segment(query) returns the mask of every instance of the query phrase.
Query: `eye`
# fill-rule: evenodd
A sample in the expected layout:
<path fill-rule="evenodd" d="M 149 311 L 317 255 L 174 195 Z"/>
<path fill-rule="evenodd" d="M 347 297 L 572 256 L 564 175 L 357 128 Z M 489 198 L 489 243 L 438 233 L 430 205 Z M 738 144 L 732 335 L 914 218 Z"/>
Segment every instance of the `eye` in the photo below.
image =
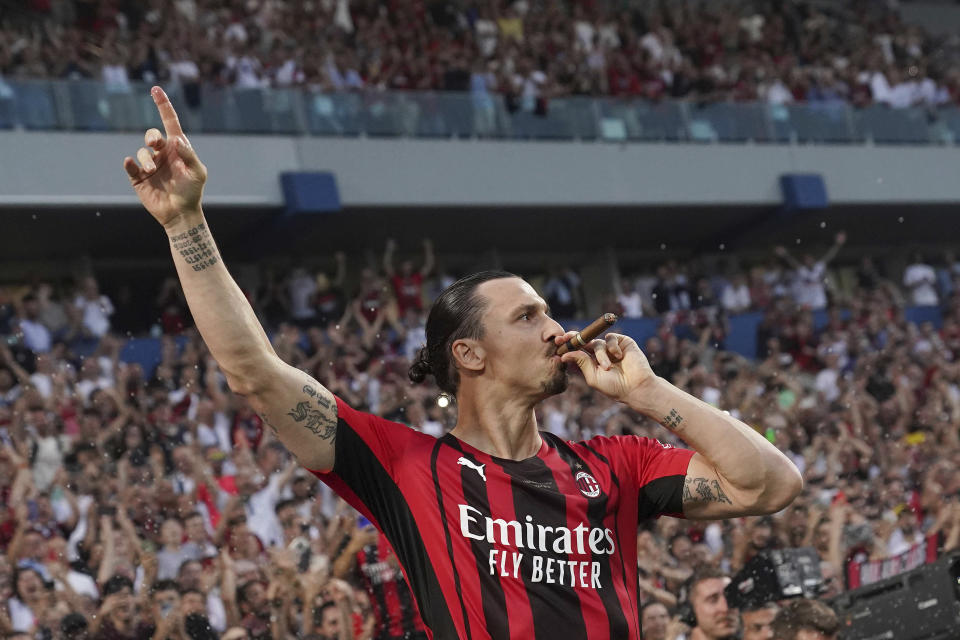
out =
<path fill-rule="evenodd" d="M 518 318 L 518 319 L 526 321 L 530 319 L 530 315 L 532 315 L 528 312 L 523 312 Z"/>

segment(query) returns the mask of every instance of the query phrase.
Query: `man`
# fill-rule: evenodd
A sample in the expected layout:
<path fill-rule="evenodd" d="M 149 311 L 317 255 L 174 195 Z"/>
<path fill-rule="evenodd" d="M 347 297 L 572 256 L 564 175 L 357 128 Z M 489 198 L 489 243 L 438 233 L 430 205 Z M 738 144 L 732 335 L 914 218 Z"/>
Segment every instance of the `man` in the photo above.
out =
<path fill-rule="evenodd" d="M 171 580 L 176 577 L 183 562 L 194 558 L 192 551 L 181 544 L 183 537 L 183 526 L 177 517 L 170 517 L 163 521 L 160 532 L 161 547 L 156 554 L 158 566 L 157 578 L 162 581 Z"/>
<path fill-rule="evenodd" d="M 326 601 L 314 610 L 314 633 L 308 635 L 307 640 L 345 640 L 346 633 L 349 625 L 345 624 L 342 611 L 334 601 Z"/>
<path fill-rule="evenodd" d="M 362 527 L 357 525 L 349 541 L 332 565 L 333 577 L 343 579 L 353 577 L 355 583 L 361 584 L 369 597 L 376 621 L 373 637 L 379 640 L 426 640 L 425 629 L 413 603 L 412 595 L 399 569 L 396 557 L 388 543 L 380 537 L 376 529 L 370 525 Z"/>
<path fill-rule="evenodd" d="M 106 295 L 100 294 L 97 281 L 93 276 L 86 276 L 80 281 L 80 286 L 74 301 L 74 306 L 82 315 L 82 323 L 85 329 L 92 335 L 101 338 L 107 334 L 110 328 L 110 317 L 115 311 L 114 305 Z"/>
<path fill-rule="evenodd" d="M 52 344 L 52 337 L 50 331 L 40 320 L 40 303 L 34 294 L 27 294 L 22 300 L 22 316 L 19 321 L 18 327 L 23 336 L 24 344 L 36 354 L 43 354 L 50 351 Z"/>
<path fill-rule="evenodd" d="M 186 534 L 187 542 L 183 544 L 183 548 L 187 551 L 188 557 L 192 559 L 202 559 L 215 557 L 218 553 L 217 549 L 212 543 L 206 528 L 203 516 L 199 511 L 192 511 L 184 516 L 184 529 Z"/>
<path fill-rule="evenodd" d="M 251 638 L 260 639 L 269 638 L 271 629 L 271 606 L 267 594 L 267 585 L 257 580 L 242 583 L 238 588 L 236 598 L 242 618 L 241 626 L 247 630 Z"/>
<path fill-rule="evenodd" d="M 828 265 L 836 256 L 846 241 L 846 232 L 839 232 L 835 237 L 835 242 L 819 260 L 809 253 L 804 255 L 801 262 L 792 256 L 786 248 L 782 246 L 775 247 L 775 254 L 789 264 L 793 269 L 793 293 L 795 301 L 801 306 L 812 310 L 825 309 L 828 303 L 827 289 L 824 282 Z"/>
<path fill-rule="evenodd" d="M 748 610 L 743 610 L 741 614 L 741 618 L 743 630 L 742 640 L 772 640 L 774 637 L 773 630 L 771 625 L 779 610 L 777 604 L 770 602 Z"/>
<path fill-rule="evenodd" d="M 132 581 L 124 575 L 114 575 L 106 581 L 103 587 L 103 600 L 96 614 L 92 616 L 91 635 L 97 640 L 134 640 L 138 638 L 135 627 L 135 606 Z"/>
<path fill-rule="evenodd" d="M 422 267 L 416 271 L 412 260 L 402 260 L 399 272 L 395 270 L 393 257 L 396 250 L 396 241 L 391 237 L 387 242 L 383 258 L 383 266 L 384 272 L 391 282 L 398 309 L 398 315 L 403 316 L 408 309 L 423 310 L 423 281 L 431 274 L 434 263 L 434 258 L 432 242 L 428 239 L 423 239 L 424 258 Z"/>
<path fill-rule="evenodd" d="M 836 614 L 826 605 L 816 600 L 798 599 L 791 601 L 780 610 L 772 624 L 773 635 L 771 637 L 777 640 L 837 640 L 841 625 Z"/>
<path fill-rule="evenodd" d="M 574 337 L 553 320 L 541 297 L 522 279 L 500 271 L 475 274 L 452 284 L 432 306 L 426 328 L 427 344 L 410 373 L 415 382 L 430 374 L 459 405 L 456 428 L 440 439 L 351 408 L 306 374 L 279 360 L 250 306 L 224 266 L 203 215 L 201 201 L 207 171 L 184 136 L 172 104 L 158 86 L 152 92 L 168 137 L 151 128 L 136 158 L 124 159 L 124 167 L 142 203 L 168 233 L 178 274 L 196 325 L 234 392 L 243 395 L 305 468 L 312 470 L 380 529 L 396 552 L 424 620 L 436 639 L 487 635 L 499 639 L 549 635 L 587 639 L 600 628 L 611 638 L 639 638 L 638 584 L 635 537 L 637 522 L 663 514 L 709 519 L 775 512 L 788 505 L 801 489 L 802 480 L 795 466 L 754 429 L 681 391 L 655 375 L 634 340 L 614 333 L 560 357 L 557 348 Z M 570 443 L 538 430 L 535 408 L 543 399 L 565 390 L 569 363 L 576 364 L 591 387 L 664 424 L 696 450 L 680 450 L 640 437 L 597 438 L 585 443 Z"/>
<path fill-rule="evenodd" d="M 184 637 L 182 623 L 180 597 L 177 584 L 170 580 L 159 580 L 150 588 L 151 600 L 151 606 L 149 610 L 149 620 L 145 620 L 138 625 L 136 636 L 140 638 L 155 638 L 159 640 L 180 640 Z"/>
<path fill-rule="evenodd" d="M 206 615 L 214 629 L 221 630 L 225 629 L 227 624 L 227 614 L 219 587 L 205 584 L 203 564 L 198 560 L 190 559 L 184 561 L 178 570 L 176 583 L 180 594 L 193 593 L 203 593 L 205 589 L 209 589 L 205 596 L 205 608 L 200 612 Z"/>
<path fill-rule="evenodd" d="M 641 606 L 641 624 L 643 636 L 643 640 L 666 640 L 667 636 L 667 630 L 670 620 L 669 613 L 665 605 L 657 601 L 651 601 Z"/>
<path fill-rule="evenodd" d="M 711 567 L 706 567 L 695 572 L 690 582 L 689 602 L 694 614 L 695 624 L 689 635 L 688 640 L 723 640 L 736 637 L 738 626 L 738 618 L 737 611 L 729 606 L 724 591 L 730 580 L 723 572 Z"/>

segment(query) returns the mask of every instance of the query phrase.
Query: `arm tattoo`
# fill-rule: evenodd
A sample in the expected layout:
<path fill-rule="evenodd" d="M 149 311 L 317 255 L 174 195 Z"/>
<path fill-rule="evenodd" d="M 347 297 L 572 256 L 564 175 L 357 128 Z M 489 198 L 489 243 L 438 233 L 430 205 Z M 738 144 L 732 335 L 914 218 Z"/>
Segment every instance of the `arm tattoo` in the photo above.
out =
<path fill-rule="evenodd" d="M 316 400 L 319 405 L 326 409 L 330 409 L 330 401 L 325 397 L 321 394 L 318 394 L 316 390 L 310 385 L 305 385 L 302 390 L 305 394 Z"/>
<path fill-rule="evenodd" d="M 218 260 L 217 252 L 211 236 L 204 223 L 201 223 L 187 231 L 170 238 L 173 247 L 184 259 L 187 264 L 195 271 L 201 271 L 216 264 Z"/>
<path fill-rule="evenodd" d="M 670 413 L 662 419 L 662 424 L 671 429 L 675 429 L 683 422 L 683 418 L 676 409 L 671 409 Z"/>
<path fill-rule="evenodd" d="M 324 410 L 312 409 L 310 401 L 300 401 L 287 415 L 296 421 L 322 439 L 334 442 L 336 436 L 337 422 L 336 418 L 330 416 L 330 400 L 311 386 L 306 384 L 302 390 L 305 394 L 314 399 Z"/>
<path fill-rule="evenodd" d="M 688 476 L 684 481 L 682 497 L 682 503 L 701 502 L 716 502 L 724 504 L 732 504 L 732 502 L 722 490 L 718 481 L 700 477 L 696 477 L 692 478 Z"/>

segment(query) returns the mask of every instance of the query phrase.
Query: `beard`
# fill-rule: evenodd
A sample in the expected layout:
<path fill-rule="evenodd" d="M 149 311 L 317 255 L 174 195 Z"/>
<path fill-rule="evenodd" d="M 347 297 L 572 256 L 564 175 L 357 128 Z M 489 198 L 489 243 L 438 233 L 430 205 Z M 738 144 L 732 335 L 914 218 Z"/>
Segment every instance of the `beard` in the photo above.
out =
<path fill-rule="evenodd" d="M 559 394 L 563 392 L 567 389 L 569 381 L 566 367 L 562 362 L 555 372 L 552 373 L 549 378 L 542 383 L 542 393 L 547 397 Z"/>

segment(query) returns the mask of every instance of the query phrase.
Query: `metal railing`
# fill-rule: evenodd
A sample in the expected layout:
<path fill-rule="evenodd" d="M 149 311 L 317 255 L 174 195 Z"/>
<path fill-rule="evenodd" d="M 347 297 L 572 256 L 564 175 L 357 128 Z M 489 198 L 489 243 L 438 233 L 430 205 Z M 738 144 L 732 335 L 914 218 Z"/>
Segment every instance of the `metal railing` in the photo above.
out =
<path fill-rule="evenodd" d="M 607 97 L 569 97 L 549 99 L 545 112 L 538 113 L 521 103 L 511 111 L 501 95 L 484 93 L 363 91 L 354 93 L 326 93 L 303 89 L 249 89 L 209 86 L 177 87 L 168 87 L 187 130 L 193 133 L 229 133 L 391 137 L 670 142 L 906 144 L 949 145 L 960 139 L 960 111 L 957 107 L 893 109 L 879 104 L 859 109 L 844 103 L 781 105 L 758 103 L 713 103 L 701 105 L 684 101 L 652 101 Z M 136 131 L 160 124 L 146 84 L 112 86 L 96 81 L 44 80 L 0 80 L 0 129 L 88 131 Z"/>

